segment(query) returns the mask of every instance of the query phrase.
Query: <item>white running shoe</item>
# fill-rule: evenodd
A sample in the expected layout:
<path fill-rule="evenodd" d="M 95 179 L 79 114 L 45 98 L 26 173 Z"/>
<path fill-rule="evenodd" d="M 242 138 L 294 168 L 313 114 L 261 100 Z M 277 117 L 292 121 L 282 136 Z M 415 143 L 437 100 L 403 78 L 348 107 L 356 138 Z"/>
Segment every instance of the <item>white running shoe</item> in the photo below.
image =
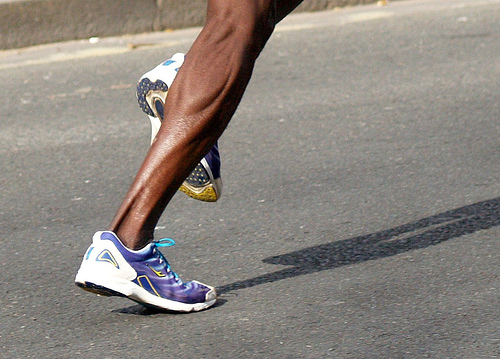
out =
<path fill-rule="evenodd" d="M 174 80 L 177 73 L 184 61 L 185 55 L 181 53 L 176 53 L 172 58 L 160 64 L 153 69 L 142 76 L 138 83 L 136 92 L 139 106 L 148 116 L 152 124 L 151 143 L 152 143 L 158 132 L 163 119 L 165 102 L 168 90 Z M 213 202 L 218 200 L 222 193 L 222 182 L 220 174 L 220 156 L 217 142 L 214 146 L 200 162 L 179 189 L 191 197 L 203 201 Z"/>

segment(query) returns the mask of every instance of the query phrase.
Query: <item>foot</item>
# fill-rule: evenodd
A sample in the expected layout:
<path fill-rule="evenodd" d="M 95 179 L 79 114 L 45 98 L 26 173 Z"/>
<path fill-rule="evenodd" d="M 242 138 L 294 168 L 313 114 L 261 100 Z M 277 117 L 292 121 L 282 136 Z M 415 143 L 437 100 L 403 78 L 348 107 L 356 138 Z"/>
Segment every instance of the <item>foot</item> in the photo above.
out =
<path fill-rule="evenodd" d="M 157 248 L 163 246 L 170 246 L 175 243 L 171 240 L 164 240 L 151 243 L 137 252 L 126 248 L 115 234 L 109 231 L 95 233 L 92 244 L 87 251 L 75 279 L 76 285 L 86 290 L 100 295 L 125 297 L 149 307 L 181 312 L 199 311 L 212 306 L 216 301 L 217 294 L 214 288 L 196 281 L 182 282 L 176 273 L 172 271 L 167 260 Z"/>
<path fill-rule="evenodd" d="M 151 122 L 152 128 L 151 143 L 157 135 L 163 119 L 165 101 L 169 88 L 173 82 L 178 71 L 184 61 L 185 55 L 178 52 L 170 59 L 156 67 L 142 76 L 137 86 L 137 97 L 140 108 L 147 114 Z M 218 144 L 216 144 L 195 168 L 195 169 L 179 189 L 191 197 L 203 201 L 213 202 L 218 200 L 222 192 L 222 183 L 220 175 L 220 158 L 218 148 Z"/>

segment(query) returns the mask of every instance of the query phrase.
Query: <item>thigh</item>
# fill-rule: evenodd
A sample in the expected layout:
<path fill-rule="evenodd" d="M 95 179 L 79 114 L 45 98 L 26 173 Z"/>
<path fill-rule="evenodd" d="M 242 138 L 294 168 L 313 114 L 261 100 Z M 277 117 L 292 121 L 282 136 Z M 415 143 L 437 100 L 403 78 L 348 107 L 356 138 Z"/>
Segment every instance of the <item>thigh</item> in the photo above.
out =
<path fill-rule="evenodd" d="M 218 37 L 217 34 L 220 34 L 220 39 L 233 39 L 234 42 L 239 43 L 243 46 L 249 45 L 252 49 L 259 53 L 272 33 L 276 22 L 276 0 L 208 0 L 207 15 L 204 29 Z"/>
<path fill-rule="evenodd" d="M 275 24 L 276 24 L 280 21 L 296 8 L 303 0 L 274 0 L 276 12 L 275 19 Z"/>
<path fill-rule="evenodd" d="M 248 19 L 259 19 L 266 18 L 270 20 L 273 26 L 280 21 L 296 8 L 304 0 L 219 0 L 208 0 L 208 5 L 207 18 L 218 17 L 226 18 L 229 16 L 234 15 L 238 16 L 239 20 L 244 21 Z"/>

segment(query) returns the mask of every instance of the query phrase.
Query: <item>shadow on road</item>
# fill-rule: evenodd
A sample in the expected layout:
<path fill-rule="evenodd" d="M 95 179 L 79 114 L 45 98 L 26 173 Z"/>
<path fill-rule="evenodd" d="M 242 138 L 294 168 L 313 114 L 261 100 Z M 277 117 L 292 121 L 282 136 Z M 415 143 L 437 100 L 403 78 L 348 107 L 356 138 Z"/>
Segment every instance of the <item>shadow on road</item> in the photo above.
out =
<path fill-rule="evenodd" d="M 462 207 L 390 229 L 375 233 L 307 248 L 297 251 L 264 259 L 264 263 L 293 266 L 281 270 L 244 280 L 235 282 L 218 287 L 217 291 L 219 295 L 225 294 L 237 290 L 256 286 L 298 276 L 358 263 L 392 256 L 406 252 L 439 244 L 448 240 L 500 225 L 500 197 L 493 199 Z M 114 311 L 119 313 L 141 315 L 152 315 L 160 312 L 154 309 L 149 309 L 140 305 L 137 305 Z M 227 300 L 219 299 L 216 306 L 223 305 Z"/>
<path fill-rule="evenodd" d="M 457 237 L 500 225 L 500 197 L 493 199 L 462 207 L 390 229 L 375 233 L 307 248 L 297 251 L 264 259 L 263 262 L 271 264 L 288 265 L 292 267 L 244 280 L 224 285 L 217 288 L 218 294 L 223 294 L 240 289 L 277 281 L 302 275 L 367 261 L 393 256 L 402 253 L 435 245 Z"/>

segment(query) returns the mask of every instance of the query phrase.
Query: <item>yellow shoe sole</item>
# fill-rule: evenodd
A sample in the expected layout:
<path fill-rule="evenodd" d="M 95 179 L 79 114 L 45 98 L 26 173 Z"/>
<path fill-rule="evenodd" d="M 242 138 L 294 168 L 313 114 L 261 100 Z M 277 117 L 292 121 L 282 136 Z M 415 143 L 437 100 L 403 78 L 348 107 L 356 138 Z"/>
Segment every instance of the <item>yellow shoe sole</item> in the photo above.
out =
<path fill-rule="evenodd" d="M 211 184 L 200 188 L 194 187 L 186 183 L 185 183 L 178 189 L 190 197 L 201 201 L 210 202 L 214 202 L 218 200 L 217 194 L 215 190 Z"/>

